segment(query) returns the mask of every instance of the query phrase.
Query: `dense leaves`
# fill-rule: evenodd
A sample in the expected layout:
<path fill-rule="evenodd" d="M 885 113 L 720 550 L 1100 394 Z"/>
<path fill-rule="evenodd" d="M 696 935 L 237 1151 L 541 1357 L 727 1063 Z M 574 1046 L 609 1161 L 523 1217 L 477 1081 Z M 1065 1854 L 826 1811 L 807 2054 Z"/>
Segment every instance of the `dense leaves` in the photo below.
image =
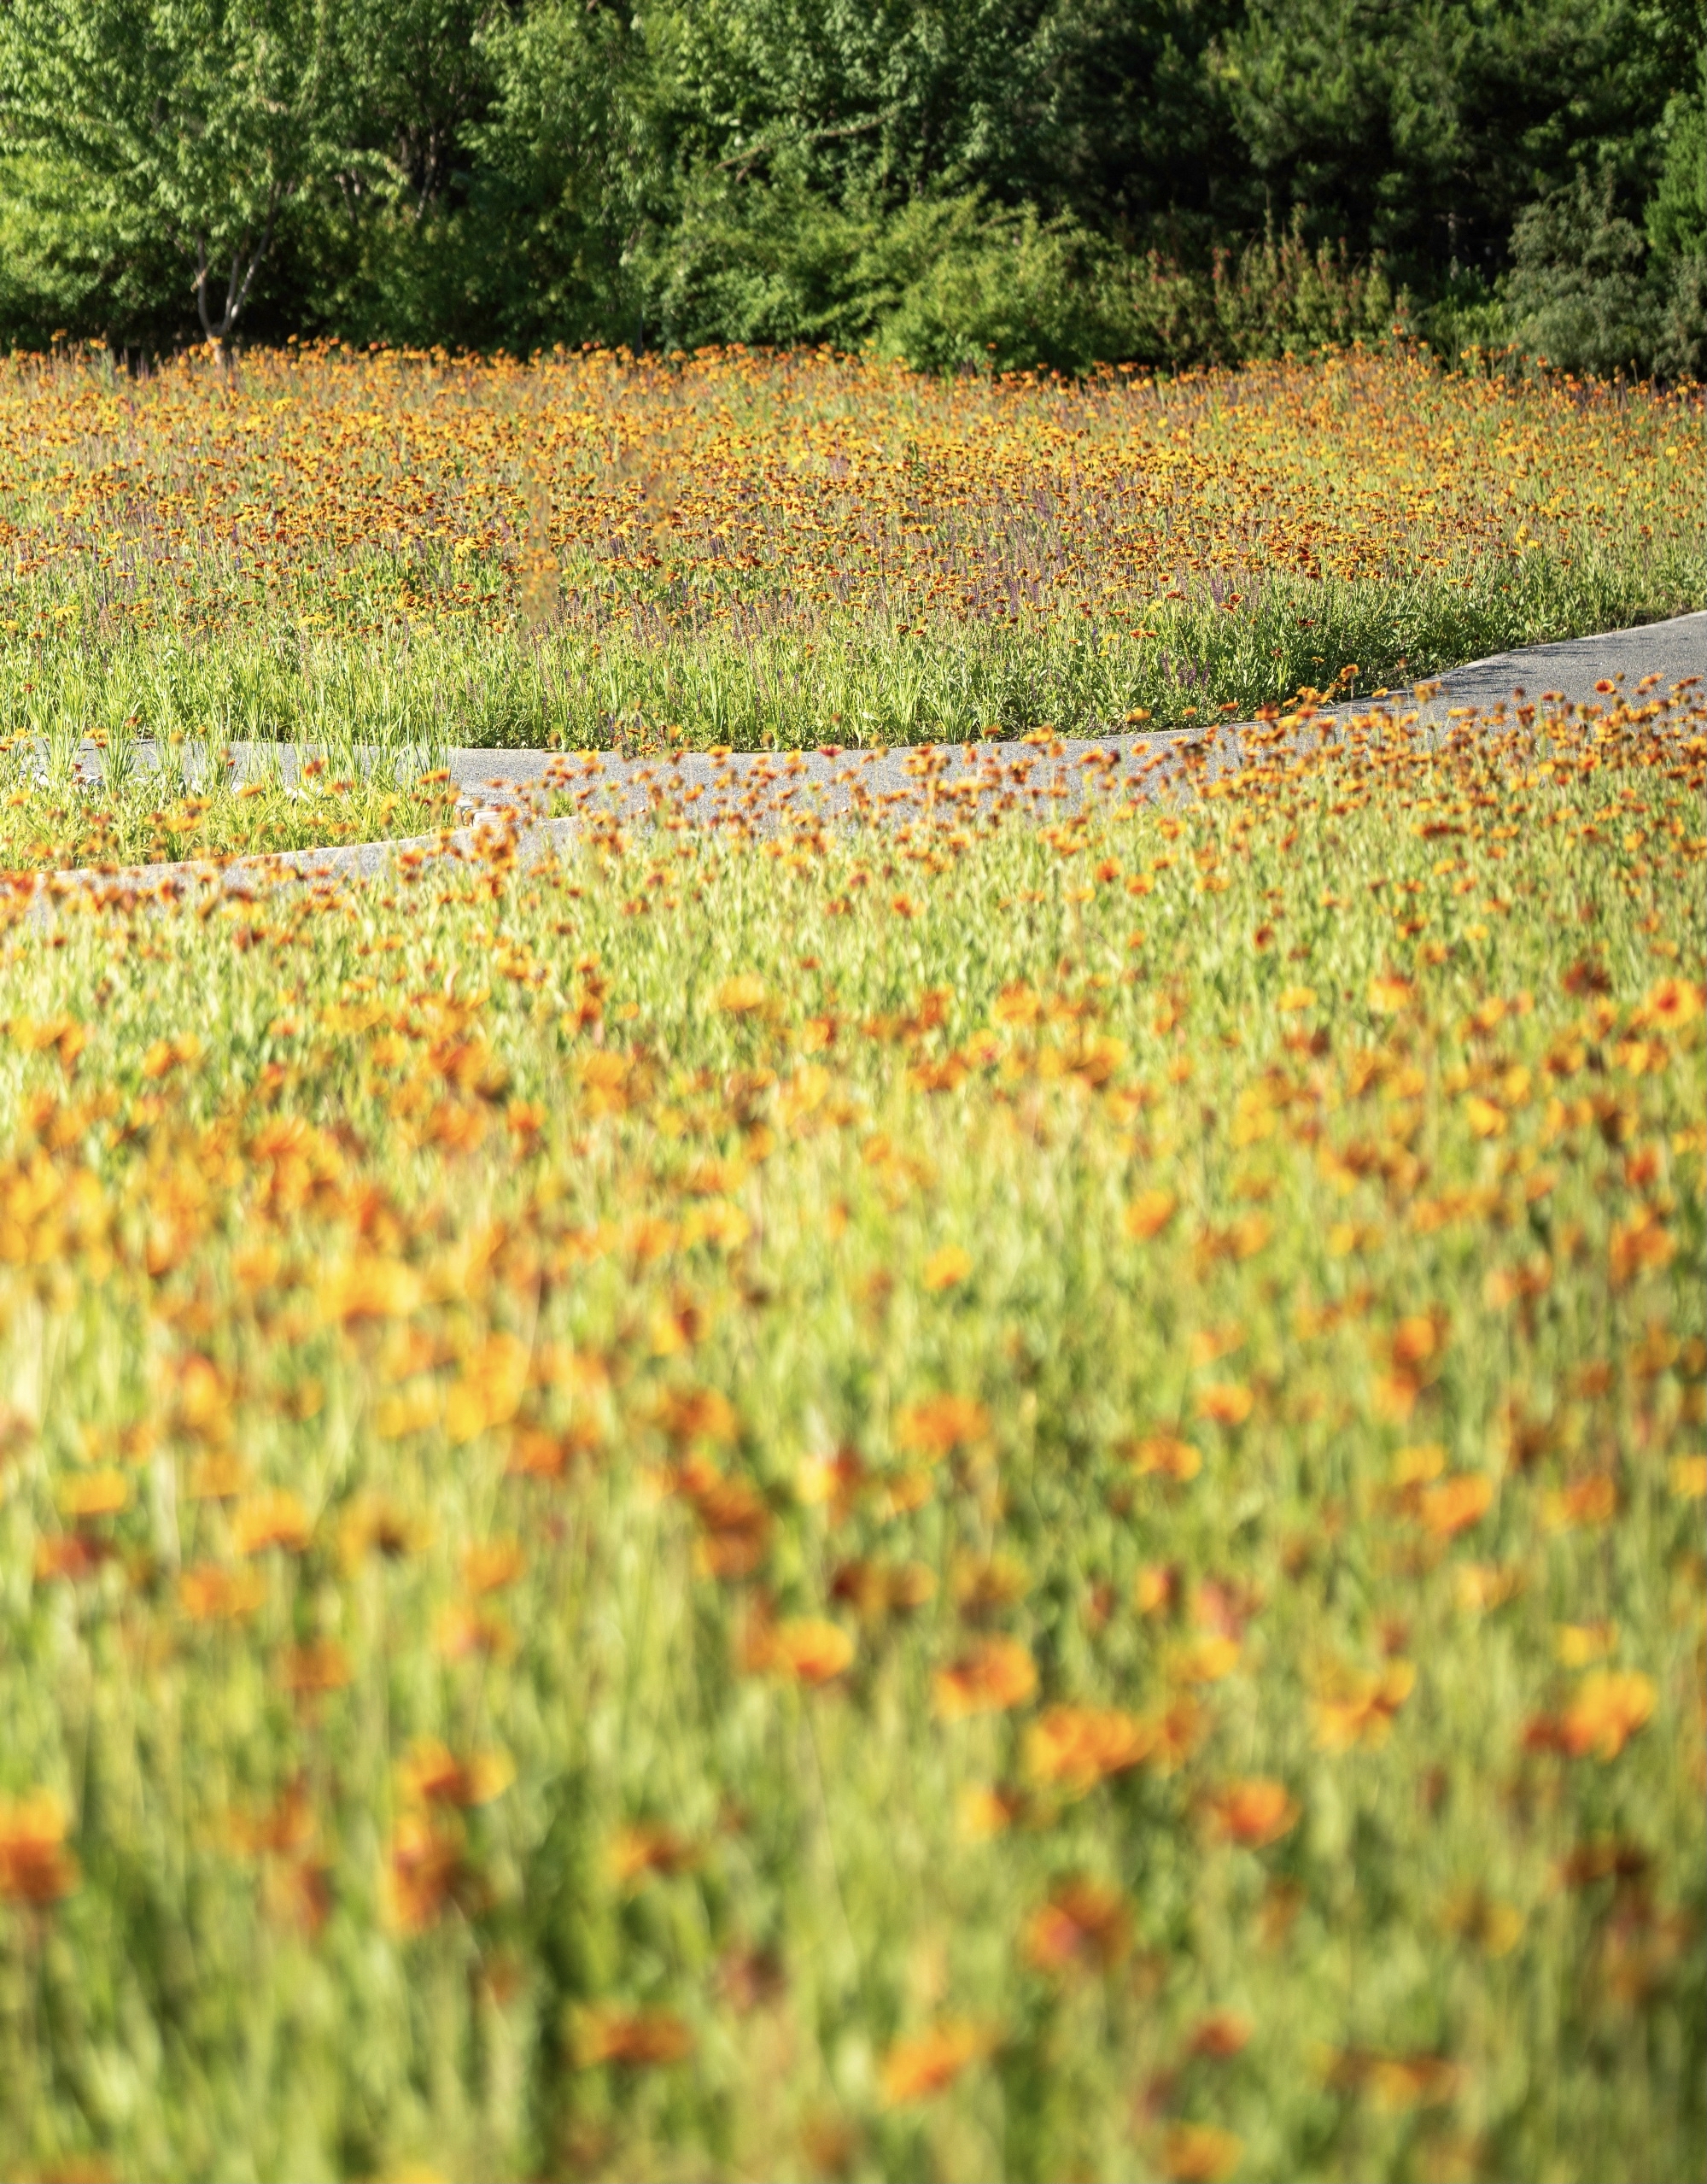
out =
<path fill-rule="evenodd" d="M 1534 334 L 1535 284 L 1548 266 L 1581 266 L 1531 224 L 1529 301 L 1507 312 L 1499 287 L 1529 211 L 1586 188 L 1634 248 L 1605 270 L 1612 294 L 1551 323 L 1555 364 L 1689 371 L 1698 355 L 1702 245 L 1695 203 L 1703 26 L 1697 0 L 1453 0 L 1399 9 L 1347 0 L 733 0 L 712 8 L 667 0 L 634 13 L 582 0 L 20 0 L 0 15 L 0 329 L 33 344 L 61 330 L 162 348 L 194 332 L 309 333 L 518 352 L 559 343 L 874 342 L 923 366 L 1228 360 L 1323 338 L 1288 314 L 1283 283 L 1241 324 L 1216 310 L 1213 273 L 1267 237 L 1387 266 L 1380 306 L 1342 312 L 1336 338 L 1383 334 L 1402 290 L 1412 323 L 1446 348 Z M 1184 292 L 1171 313 L 1143 308 L 1131 290 L 1160 267 Z"/>

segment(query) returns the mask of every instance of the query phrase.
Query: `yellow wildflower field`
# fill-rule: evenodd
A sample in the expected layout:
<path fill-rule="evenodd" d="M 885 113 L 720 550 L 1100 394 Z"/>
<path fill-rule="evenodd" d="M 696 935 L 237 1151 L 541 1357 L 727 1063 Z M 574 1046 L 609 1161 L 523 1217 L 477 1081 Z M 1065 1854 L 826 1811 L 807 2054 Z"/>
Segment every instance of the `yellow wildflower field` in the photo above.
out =
<path fill-rule="evenodd" d="M 412 855 L 372 881 L 199 880 L 143 896 L 110 882 L 9 897 L 0 1014 L 0 2169 L 32 2175 L 1632 2177 L 1692 2174 L 1702 2140 L 1707 1312 L 1704 1314 L 1704 706 L 1647 688 L 1581 717 L 1533 703 L 1441 733 L 1383 707 L 1317 742 L 1295 715 L 1258 729 L 1232 764 L 1089 755 L 932 752 L 885 824 L 825 823 L 786 784 L 742 826 L 699 827 L 661 765 L 650 818 L 592 826 L 547 856 L 500 828 L 467 858 Z"/>

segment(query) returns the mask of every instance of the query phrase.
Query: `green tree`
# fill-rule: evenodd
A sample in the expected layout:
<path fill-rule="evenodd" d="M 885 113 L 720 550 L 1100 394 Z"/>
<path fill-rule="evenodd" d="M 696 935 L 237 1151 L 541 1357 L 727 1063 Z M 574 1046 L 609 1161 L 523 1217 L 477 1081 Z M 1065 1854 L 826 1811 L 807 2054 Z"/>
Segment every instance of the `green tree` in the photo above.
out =
<path fill-rule="evenodd" d="M 336 63 L 330 0 L 15 0 L 0 16 L 0 93 L 14 200 L 26 217 L 64 220 L 69 202 L 110 284 L 167 249 L 185 266 L 202 336 L 230 349 L 288 209 L 307 190 L 356 170 L 379 171 L 379 161 L 352 148 L 350 79 Z"/>
<path fill-rule="evenodd" d="M 1697 0 L 1250 0 L 1243 23 L 1224 40 L 1220 64 L 1241 132 L 1260 176 L 1289 209 L 1301 207 L 1314 235 L 1347 237 L 1354 251 L 1383 251 L 1402 278 L 1432 290 L 1454 265 L 1493 279 L 1508 262 L 1513 226 L 1524 207 L 1574 186 L 1578 172 L 1611 175 L 1620 214 L 1635 209 L 1651 178 L 1658 124 L 1670 91 L 1693 73 L 1702 31 Z"/>

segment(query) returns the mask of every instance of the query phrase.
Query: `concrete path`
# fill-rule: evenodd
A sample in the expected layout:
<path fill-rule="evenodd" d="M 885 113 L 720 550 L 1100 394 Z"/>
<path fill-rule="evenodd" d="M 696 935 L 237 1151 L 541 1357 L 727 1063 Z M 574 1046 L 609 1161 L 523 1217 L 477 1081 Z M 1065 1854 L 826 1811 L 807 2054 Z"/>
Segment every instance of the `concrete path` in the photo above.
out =
<path fill-rule="evenodd" d="M 457 749 L 445 760 L 470 823 L 450 834 L 238 860 L 223 868 L 223 885 L 235 890 L 279 876 L 366 876 L 441 854 L 480 854 L 482 836 L 525 822 L 524 853 L 537 854 L 603 817 L 628 826 L 667 808 L 674 821 L 774 829 L 798 818 L 902 820 L 954 800 L 970 814 L 1000 794 L 1055 817 L 1079 802 L 1090 779 L 1130 782 L 1137 770 L 1152 788 L 1177 778 L 1188 762 L 1216 771 L 1237 756 L 1242 723 L 1210 729 L 1054 740 L 1045 749 L 1020 742 L 926 746 L 884 751 L 822 750 L 625 759 L 609 753 Z M 1605 681 L 1631 698 L 1642 677 L 1657 674 L 1660 694 L 1692 678 L 1707 683 L 1707 611 L 1655 624 L 1521 649 L 1464 665 L 1429 685 L 1420 700 L 1396 692 L 1387 700 L 1443 725 L 1454 711 L 1490 711 L 1521 689 L 1532 700 L 1551 692 L 1577 706 L 1615 702 L 1596 687 Z M 96 883 L 130 892 L 199 883 L 219 868 L 190 863 L 128 868 L 119 876 L 81 873 L 39 875 L 38 891 L 47 896 Z M 299 754 L 293 746 L 232 747 L 240 773 L 276 759 L 291 779 Z M 525 817 L 545 794 L 571 798 L 581 816 L 542 822 Z M 1316 716 L 1318 723 L 1371 709 L 1366 698 Z M 91 774 L 98 774 L 100 753 L 85 746 Z"/>

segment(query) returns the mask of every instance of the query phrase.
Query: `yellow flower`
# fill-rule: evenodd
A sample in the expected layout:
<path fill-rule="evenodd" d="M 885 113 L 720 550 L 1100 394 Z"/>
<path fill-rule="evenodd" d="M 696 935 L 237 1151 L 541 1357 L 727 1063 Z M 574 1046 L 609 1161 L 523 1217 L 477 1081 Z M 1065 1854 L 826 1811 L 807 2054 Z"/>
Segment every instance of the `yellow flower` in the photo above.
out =
<path fill-rule="evenodd" d="M 933 1292 L 940 1292 L 957 1285 L 969 1275 L 973 1268 L 972 1256 L 962 1246 L 950 1244 L 941 1247 L 927 1259 L 923 1272 L 924 1287 Z"/>

